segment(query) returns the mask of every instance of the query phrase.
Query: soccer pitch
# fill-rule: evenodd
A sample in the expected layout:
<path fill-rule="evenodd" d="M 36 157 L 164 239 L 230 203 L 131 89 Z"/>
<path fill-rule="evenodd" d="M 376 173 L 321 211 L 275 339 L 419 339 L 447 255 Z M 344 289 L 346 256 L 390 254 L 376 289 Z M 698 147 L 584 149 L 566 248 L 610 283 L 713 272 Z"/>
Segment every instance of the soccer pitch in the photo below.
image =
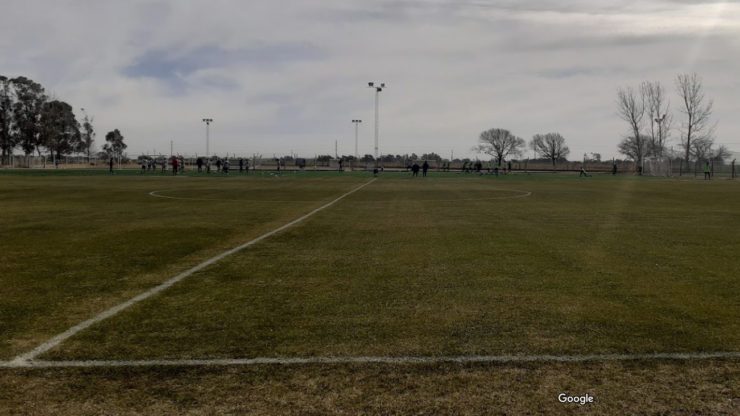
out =
<path fill-rule="evenodd" d="M 281 177 L 266 175 L 189 175 L 25 174 L 0 172 L 0 367 L 0 413 L 114 414 L 137 413 L 415 413 L 570 413 L 580 406 L 558 403 L 558 393 L 596 397 L 588 411 L 599 413 L 739 413 L 740 409 L 740 265 L 737 261 L 740 191 L 736 180 L 675 180 L 625 176 L 512 175 L 497 177 L 432 173 L 429 178 L 412 178 L 406 173 L 386 173 L 376 180 L 368 173 L 287 173 Z M 79 324 L 146 293 L 151 294 L 48 345 L 49 341 Z M 27 353 L 46 344 L 50 347 L 28 358 Z"/>

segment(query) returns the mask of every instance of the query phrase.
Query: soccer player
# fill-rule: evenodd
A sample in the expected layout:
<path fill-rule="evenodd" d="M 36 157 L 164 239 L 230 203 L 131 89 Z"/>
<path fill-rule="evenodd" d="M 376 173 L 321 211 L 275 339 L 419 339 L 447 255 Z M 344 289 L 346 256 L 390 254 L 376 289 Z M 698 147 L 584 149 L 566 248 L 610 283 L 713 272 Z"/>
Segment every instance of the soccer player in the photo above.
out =
<path fill-rule="evenodd" d="M 243 174 L 244 162 L 243 158 L 240 158 L 239 161 L 239 172 Z"/>
<path fill-rule="evenodd" d="M 615 176 L 617 172 L 617 167 L 616 163 L 614 163 L 612 168 L 612 172 L 613 176 Z"/>
<path fill-rule="evenodd" d="M 418 164 L 419 163 L 414 162 L 414 164 L 412 167 L 412 177 L 418 177 L 418 175 L 420 168 Z"/>
<path fill-rule="evenodd" d="M 499 174 L 500 162 L 497 160 L 494 166 L 494 173 L 497 177 Z"/>
<path fill-rule="evenodd" d="M 172 172 L 173 175 L 177 175 L 178 173 L 178 166 L 179 162 L 177 158 L 175 157 L 172 162 L 173 169 Z"/>
<path fill-rule="evenodd" d="M 148 165 L 148 163 L 146 159 L 142 159 L 141 165 L 141 169 L 140 174 L 144 174 L 147 169 Z"/>
<path fill-rule="evenodd" d="M 585 176 L 586 177 L 591 177 L 591 175 L 587 174 L 587 173 L 582 165 L 579 175 L 579 177 Z"/>
<path fill-rule="evenodd" d="M 280 174 L 281 168 L 281 164 L 279 159 L 276 159 L 277 165 L 277 173 Z"/>
<path fill-rule="evenodd" d="M 183 174 L 184 174 L 185 168 L 184 158 L 180 156 L 178 165 L 180 169 L 180 173 Z"/>
<path fill-rule="evenodd" d="M 163 175 L 166 171 L 167 163 L 167 158 L 163 158 L 162 161 L 162 168 L 161 172 Z"/>
<path fill-rule="evenodd" d="M 377 178 L 378 176 L 378 170 L 376 166 L 373 171 L 374 177 Z"/>
<path fill-rule="evenodd" d="M 710 163 L 708 162 L 706 162 L 706 164 L 704 168 L 704 179 L 707 180 L 707 179 L 711 180 L 711 170 Z"/>
<path fill-rule="evenodd" d="M 423 176 L 425 178 L 427 177 L 427 173 L 429 169 L 429 165 L 427 161 L 424 161 L 423 166 L 422 164 Z"/>
<path fill-rule="evenodd" d="M 217 168 L 217 172 L 220 172 L 221 170 L 221 165 L 222 163 L 220 158 L 217 158 L 216 164 Z"/>
<path fill-rule="evenodd" d="M 113 174 L 114 173 L 113 169 L 114 163 L 112 156 L 109 161 L 109 173 Z"/>
<path fill-rule="evenodd" d="M 224 162 L 223 173 L 228 174 L 229 166 L 229 162 L 227 157 Z"/>
<path fill-rule="evenodd" d="M 245 164 L 246 174 L 250 173 L 249 172 L 249 159 L 246 159 Z"/>
<path fill-rule="evenodd" d="M 203 163 L 202 158 L 199 157 L 196 162 L 199 174 L 202 173 L 202 169 Z"/>

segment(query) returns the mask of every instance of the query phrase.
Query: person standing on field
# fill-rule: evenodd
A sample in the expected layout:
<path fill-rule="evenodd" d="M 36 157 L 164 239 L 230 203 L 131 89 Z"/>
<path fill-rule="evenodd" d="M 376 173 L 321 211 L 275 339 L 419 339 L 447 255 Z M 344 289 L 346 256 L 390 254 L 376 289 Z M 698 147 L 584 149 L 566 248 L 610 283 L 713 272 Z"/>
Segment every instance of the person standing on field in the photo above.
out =
<path fill-rule="evenodd" d="M 203 163 L 202 158 L 199 157 L 196 162 L 197 167 L 199 175 L 201 172 L 202 174 L 202 169 Z"/>
<path fill-rule="evenodd" d="M 427 161 L 424 161 L 423 166 L 422 164 L 423 176 L 425 178 L 427 177 L 427 173 L 429 169 L 429 165 Z"/>
<path fill-rule="evenodd" d="M 216 163 L 217 169 L 217 173 L 220 173 L 221 169 L 221 159 L 219 158 L 218 157 Z"/>
<path fill-rule="evenodd" d="M 172 172 L 173 175 L 177 175 L 178 173 L 178 166 L 179 162 L 177 158 L 175 157 L 172 162 L 173 169 Z"/>
<path fill-rule="evenodd" d="M 247 175 L 249 172 L 249 159 L 246 159 L 245 162 L 245 169 Z"/>
<path fill-rule="evenodd" d="M 617 167 L 616 163 L 614 163 L 612 168 L 612 172 L 613 176 L 615 176 L 617 172 Z"/>
<path fill-rule="evenodd" d="M 211 165 L 212 163 L 210 158 L 208 158 L 206 164 L 207 174 L 210 174 L 211 172 Z"/>
<path fill-rule="evenodd" d="M 161 172 L 163 175 L 166 171 L 167 165 L 167 158 L 163 158 L 162 161 L 162 168 Z"/>
<path fill-rule="evenodd" d="M 141 165 L 141 169 L 140 174 L 144 174 L 147 169 L 148 164 L 146 159 L 142 159 Z"/>
<path fill-rule="evenodd" d="M 508 173 L 511 173 L 512 171 L 512 166 L 511 161 L 508 161 Z"/>
<path fill-rule="evenodd" d="M 706 164 L 704 168 L 704 179 L 707 180 L 707 179 L 711 180 L 711 167 L 709 162 L 706 162 Z"/>
<path fill-rule="evenodd" d="M 412 177 L 418 177 L 418 175 L 420 168 L 417 162 L 416 164 L 416 161 L 412 167 Z"/>
<path fill-rule="evenodd" d="M 239 173 L 243 173 L 244 163 L 244 162 L 243 158 L 240 158 L 239 161 Z"/>

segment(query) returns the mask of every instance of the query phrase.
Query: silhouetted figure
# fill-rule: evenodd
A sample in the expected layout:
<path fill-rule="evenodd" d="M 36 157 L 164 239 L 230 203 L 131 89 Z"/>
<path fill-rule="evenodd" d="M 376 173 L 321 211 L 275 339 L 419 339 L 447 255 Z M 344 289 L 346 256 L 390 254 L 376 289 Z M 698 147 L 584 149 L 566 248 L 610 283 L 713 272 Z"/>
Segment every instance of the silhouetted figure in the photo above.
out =
<path fill-rule="evenodd" d="M 426 161 L 425 160 L 422 166 L 423 173 L 423 177 L 427 178 L 427 173 L 429 169 L 429 165 Z"/>
<path fill-rule="evenodd" d="M 420 168 L 417 162 L 416 164 L 416 161 L 412 167 L 412 177 L 418 177 L 418 175 Z"/>

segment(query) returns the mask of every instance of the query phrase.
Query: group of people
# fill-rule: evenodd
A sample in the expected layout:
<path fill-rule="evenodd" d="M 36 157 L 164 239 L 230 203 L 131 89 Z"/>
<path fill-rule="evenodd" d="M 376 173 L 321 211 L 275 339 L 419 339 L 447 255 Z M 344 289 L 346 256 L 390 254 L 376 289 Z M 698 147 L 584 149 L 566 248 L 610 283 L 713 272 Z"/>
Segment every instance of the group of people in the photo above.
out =
<path fill-rule="evenodd" d="M 161 166 L 161 173 L 165 173 L 167 168 L 168 158 L 143 158 L 141 161 L 141 169 L 140 174 L 144 174 L 149 171 L 157 171 L 158 165 Z M 173 175 L 183 174 L 185 170 L 185 162 L 183 157 L 174 157 L 171 161 Z M 217 172 L 221 173 L 228 174 L 230 170 L 230 163 L 228 158 L 216 158 L 215 164 Z M 198 158 L 196 162 L 198 173 L 202 173 L 205 167 L 206 173 L 210 174 L 213 161 L 209 158 L 204 161 L 204 158 Z M 239 172 L 248 174 L 250 168 L 249 159 L 239 158 Z M 109 172 L 113 174 L 114 159 L 110 157 L 109 166 Z"/>
<path fill-rule="evenodd" d="M 140 174 L 144 174 L 148 171 L 157 171 L 158 165 L 161 165 L 161 173 L 165 173 L 167 168 L 168 158 L 143 158 L 141 161 L 141 169 Z M 171 160 L 172 170 L 172 174 L 175 175 L 184 173 L 185 167 L 184 159 L 181 157 L 176 157 Z M 109 164 L 109 173 L 114 173 L 113 167 L 114 165 L 114 159 L 110 157 Z"/>
<path fill-rule="evenodd" d="M 512 172 L 512 165 L 510 161 L 503 165 L 503 170 L 501 170 L 502 166 L 501 162 L 497 161 L 492 164 L 492 162 L 488 160 L 486 173 L 491 174 L 498 175 L 499 173 L 506 174 Z M 470 161 L 468 162 L 464 162 L 463 165 L 462 172 L 470 174 L 474 171 L 480 175 L 484 174 L 483 171 L 483 164 L 480 160 L 475 162 Z M 492 165 L 493 167 L 493 173 L 492 170 Z"/>

